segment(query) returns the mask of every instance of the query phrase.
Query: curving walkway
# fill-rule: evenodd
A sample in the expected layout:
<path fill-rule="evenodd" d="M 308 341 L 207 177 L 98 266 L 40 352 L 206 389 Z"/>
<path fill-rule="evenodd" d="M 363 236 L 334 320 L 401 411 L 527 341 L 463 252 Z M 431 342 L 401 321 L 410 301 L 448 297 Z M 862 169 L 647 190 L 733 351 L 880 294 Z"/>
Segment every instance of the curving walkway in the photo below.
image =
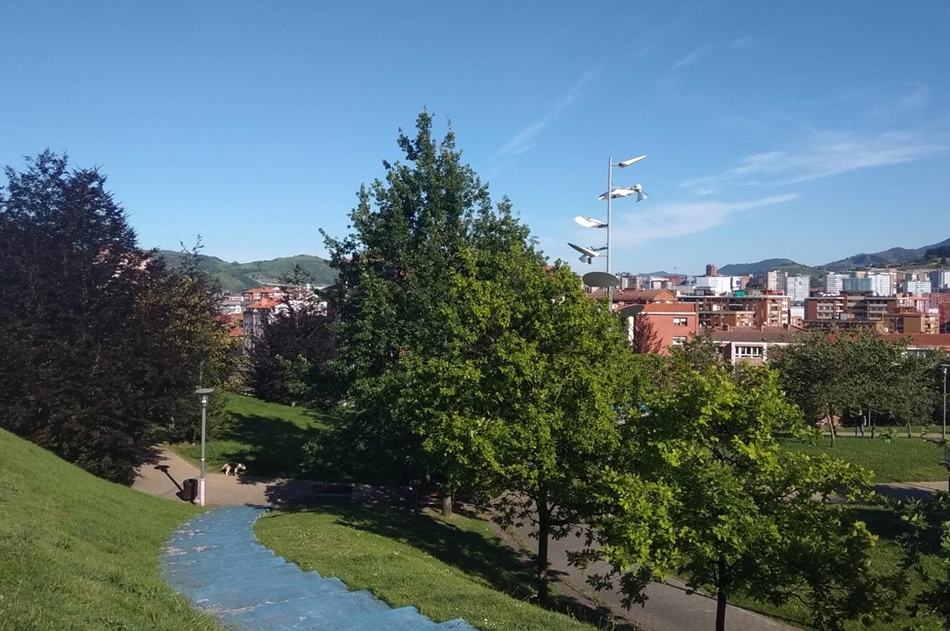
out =
<path fill-rule="evenodd" d="M 415 607 L 391 608 L 367 591 L 351 592 L 338 578 L 324 578 L 316 572 L 307 572 L 277 556 L 257 541 L 252 528 L 265 509 L 251 506 L 230 506 L 203 513 L 175 531 L 163 551 L 161 565 L 164 579 L 172 588 L 188 597 L 197 608 L 216 617 L 224 626 L 239 631 L 366 631 L 377 629 L 392 631 L 476 631 L 462 619 L 437 624 L 419 613 Z"/>

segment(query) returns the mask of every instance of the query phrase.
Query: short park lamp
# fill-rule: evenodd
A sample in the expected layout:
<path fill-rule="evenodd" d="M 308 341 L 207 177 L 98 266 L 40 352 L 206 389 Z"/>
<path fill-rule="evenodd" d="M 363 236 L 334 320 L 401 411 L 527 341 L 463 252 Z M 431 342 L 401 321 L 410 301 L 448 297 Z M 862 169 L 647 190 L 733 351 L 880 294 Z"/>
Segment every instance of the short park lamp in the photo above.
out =
<path fill-rule="evenodd" d="M 198 486 L 198 502 L 199 506 L 205 506 L 206 495 L 205 494 L 205 474 L 206 442 L 206 417 L 209 395 L 213 392 L 213 388 L 199 388 L 194 393 L 200 396 L 201 410 L 201 445 L 200 474 Z"/>

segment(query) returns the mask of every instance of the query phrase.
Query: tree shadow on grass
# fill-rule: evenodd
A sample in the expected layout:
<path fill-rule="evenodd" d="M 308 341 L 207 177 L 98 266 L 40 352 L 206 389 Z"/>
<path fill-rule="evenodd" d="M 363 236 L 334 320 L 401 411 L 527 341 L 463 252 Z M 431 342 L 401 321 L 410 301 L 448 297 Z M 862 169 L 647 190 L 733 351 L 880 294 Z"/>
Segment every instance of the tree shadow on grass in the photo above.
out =
<path fill-rule="evenodd" d="M 276 416 L 264 416 L 249 414 L 231 413 L 227 421 L 220 430 L 218 439 L 225 441 L 235 441 L 243 446 L 239 449 L 222 452 L 221 456 L 229 462 L 243 462 L 247 467 L 250 474 L 263 477 L 290 477 L 298 474 L 304 459 L 304 445 L 313 440 L 319 440 L 327 434 L 327 429 L 318 427 L 302 428 L 287 420 Z M 323 418 L 316 412 L 307 412 L 315 418 Z"/>
<path fill-rule="evenodd" d="M 426 553 L 442 562 L 457 568 L 467 575 L 483 580 L 494 589 L 518 600 L 530 601 L 534 599 L 534 564 L 530 557 L 514 550 L 502 541 L 462 529 L 448 521 L 413 510 L 385 508 L 368 508 L 345 502 L 325 502 L 318 505 L 294 506 L 287 509 L 298 512 L 310 512 L 333 515 L 339 525 L 379 535 L 406 544 Z M 623 624 L 622 620 L 615 621 L 609 609 L 596 607 L 566 595 L 552 594 L 550 609 L 600 627 L 628 631 L 634 631 L 635 627 Z"/>

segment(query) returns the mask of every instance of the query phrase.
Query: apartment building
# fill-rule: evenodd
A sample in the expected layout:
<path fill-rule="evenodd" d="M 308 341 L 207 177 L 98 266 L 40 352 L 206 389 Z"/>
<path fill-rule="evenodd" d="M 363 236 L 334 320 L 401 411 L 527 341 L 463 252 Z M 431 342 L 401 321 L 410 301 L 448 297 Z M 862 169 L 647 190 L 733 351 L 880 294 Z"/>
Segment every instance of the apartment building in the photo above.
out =
<path fill-rule="evenodd" d="M 824 293 L 831 295 L 839 295 L 843 290 L 844 280 L 849 277 L 847 274 L 829 273 L 825 275 L 824 284 Z"/>
<path fill-rule="evenodd" d="M 710 332 L 711 339 L 717 344 L 721 358 L 734 365 L 740 363 L 761 364 L 767 361 L 771 350 L 789 345 L 802 335 L 803 331 L 792 328 L 769 328 L 760 330 L 738 329 L 728 329 Z"/>
<path fill-rule="evenodd" d="M 914 279 L 905 279 L 902 283 L 902 289 L 905 294 L 920 295 L 931 293 L 932 285 L 929 280 L 926 281 Z"/>
<path fill-rule="evenodd" d="M 803 324 L 807 327 L 814 327 L 828 325 L 833 323 L 839 326 L 883 325 L 885 315 L 889 312 L 896 312 L 899 307 L 907 307 L 914 308 L 914 298 L 906 296 L 876 296 L 871 292 L 850 293 L 844 292 L 835 296 L 816 296 L 805 300 L 805 313 Z"/>
<path fill-rule="evenodd" d="M 885 331 L 904 334 L 935 334 L 940 332 L 940 326 L 939 313 L 937 309 L 922 312 L 910 306 L 898 306 L 893 310 L 886 313 L 883 318 Z"/>
<path fill-rule="evenodd" d="M 792 305 L 803 305 L 805 300 L 810 296 L 811 280 L 810 276 L 800 275 L 795 276 L 788 276 L 786 279 L 786 288 L 785 292 L 789 297 Z"/>
<path fill-rule="evenodd" d="M 950 271 L 946 270 L 937 270 L 929 273 L 929 278 L 932 291 L 936 291 L 950 288 Z"/>
<path fill-rule="evenodd" d="M 738 295 L 714 296 L 681 296 L 681 301 L 697 304 L 701 327 L 709 329 L 720 328 L 724 326 L 739 327 L 746 326 L 758 328 L 773 326 L 780 327 L 789 326 L 790 297 L 783 295 L 762 294 L 746 295 L 744 292 Z"/>

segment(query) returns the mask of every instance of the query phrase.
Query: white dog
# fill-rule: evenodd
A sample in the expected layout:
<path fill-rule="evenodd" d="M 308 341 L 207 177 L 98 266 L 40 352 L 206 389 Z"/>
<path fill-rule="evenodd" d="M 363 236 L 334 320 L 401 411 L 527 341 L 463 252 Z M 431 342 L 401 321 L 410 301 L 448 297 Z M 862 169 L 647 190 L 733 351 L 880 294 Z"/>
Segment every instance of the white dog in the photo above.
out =
<path fill-rule="evenodd" d="M 230 463 L 225 463 L 221 469 L 221 471 L 225 473 L 226 476 L 232 475 L 232 474 L 236 476 L 247 469 L 243 463 L 238 463 L 234 464 Z"/>

